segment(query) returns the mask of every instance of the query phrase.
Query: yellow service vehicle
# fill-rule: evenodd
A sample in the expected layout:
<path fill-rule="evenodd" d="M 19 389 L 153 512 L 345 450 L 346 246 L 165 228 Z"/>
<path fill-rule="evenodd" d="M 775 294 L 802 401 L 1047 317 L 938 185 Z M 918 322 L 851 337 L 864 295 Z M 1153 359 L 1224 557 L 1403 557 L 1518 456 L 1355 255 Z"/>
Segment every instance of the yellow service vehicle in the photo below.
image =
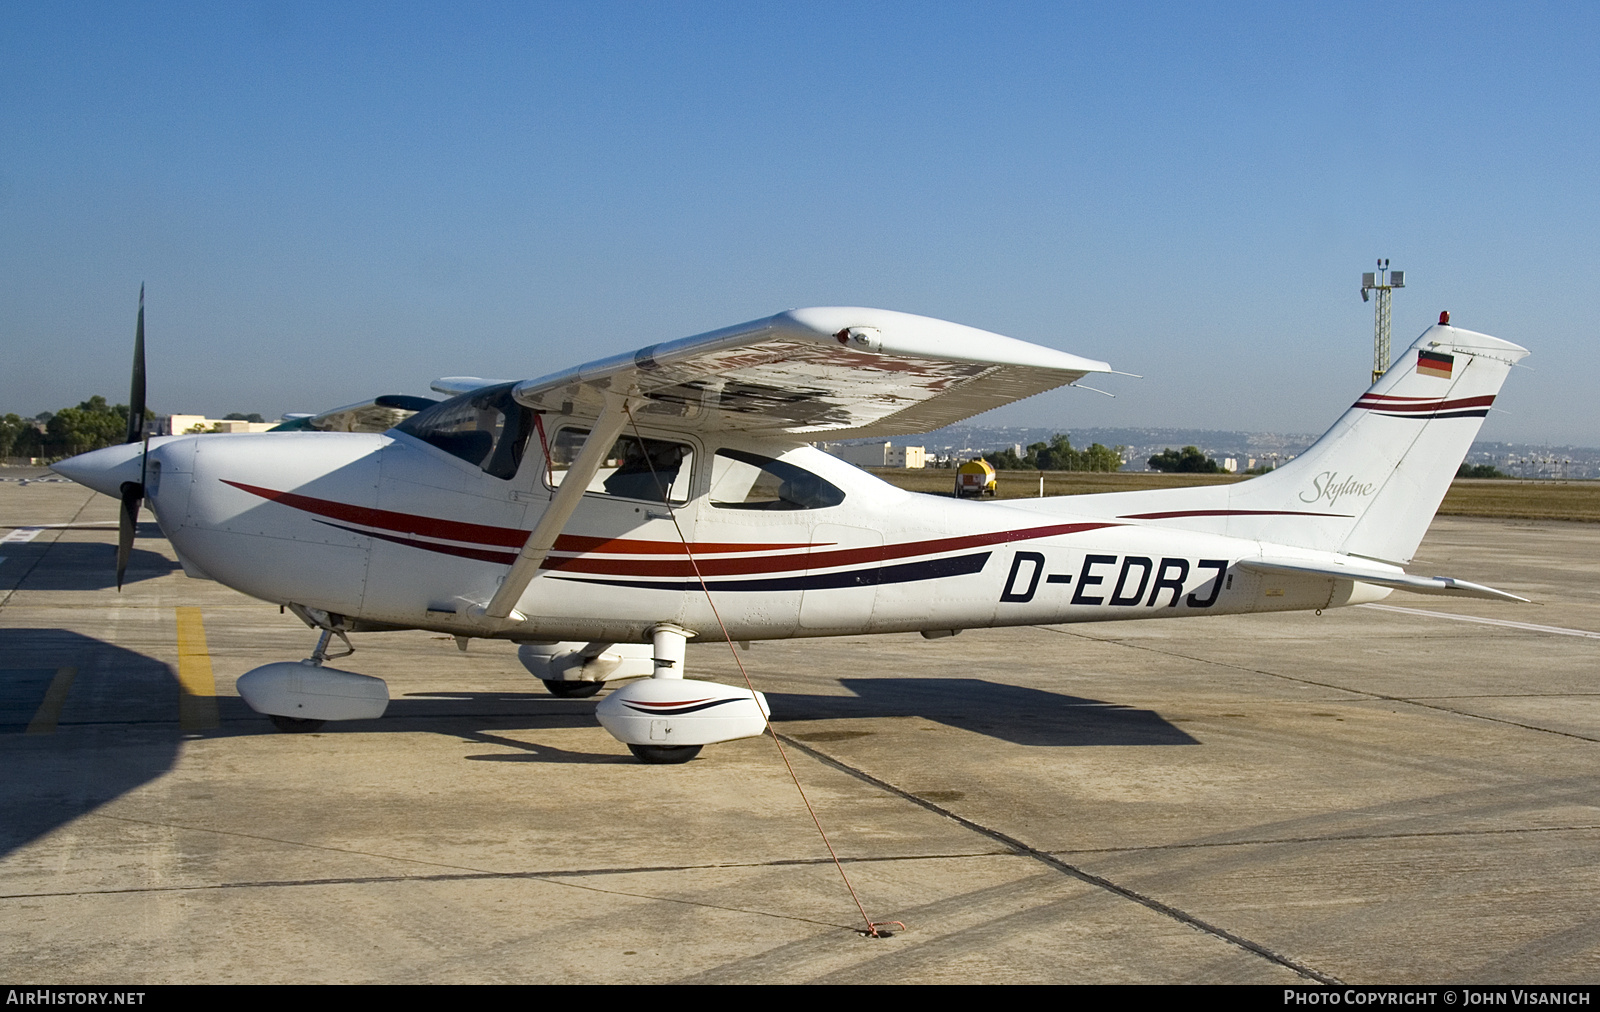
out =
<path fill-rule="evenodd" d="M 957 497 L 975 497 L 985 495 L 994 496 L 996 492 L 996 470 L 984 459 L 976 459 L 962 464 L 958 470 L 955 491 Z"/>

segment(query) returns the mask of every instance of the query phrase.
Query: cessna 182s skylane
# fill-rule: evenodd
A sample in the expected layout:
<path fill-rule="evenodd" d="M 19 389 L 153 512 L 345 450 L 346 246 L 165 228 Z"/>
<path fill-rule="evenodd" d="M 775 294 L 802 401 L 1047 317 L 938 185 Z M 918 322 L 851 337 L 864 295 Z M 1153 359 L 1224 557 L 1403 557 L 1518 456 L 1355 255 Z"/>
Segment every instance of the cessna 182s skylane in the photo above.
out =
<path fill-rule="evenodd" d="M 522 661 L 558 695 L 593 695 L 605 681 L 651 675 L 608 694 L 596 710 L 601 723 L 646 762 L 682 762 L 708 744 L 762 733 L 768 709 L 760 692 L 682 677 L 686 641 L 919 632 L 931 638 L 979 627 L 1328 608 L 1379 600 L 1395 588 L 1428 594 L 1524 600 L 1480 585 L 1404 572 L 1521 346 L 1449 325 L 1446 313 L 1307 452 L 1270 474 L 1230 485 L 980 503 L 905 492 L 808 445 L 811 439 L 918 434 L 1103 371 L 1107 364 L 944 321 L 870 308 L 805 308 L 515 383 L 451 377 L 433 385 L 448 398 L 383 433 L 300 432 L 143 438 L 142 306 L 129 444 L 81 455 L 56 466 L 65 476 L 123 500 L 122 566 L 141 499 L 147 501 L 187 572 L 289 608 L 322 636 L 310 660 L 269 664 L 239 678 L 240 696 L 286 730 L 382 715 L 389 698 L 382 680 L 322 666 L 331 635 L 412 628 L 519 642 Z"/>

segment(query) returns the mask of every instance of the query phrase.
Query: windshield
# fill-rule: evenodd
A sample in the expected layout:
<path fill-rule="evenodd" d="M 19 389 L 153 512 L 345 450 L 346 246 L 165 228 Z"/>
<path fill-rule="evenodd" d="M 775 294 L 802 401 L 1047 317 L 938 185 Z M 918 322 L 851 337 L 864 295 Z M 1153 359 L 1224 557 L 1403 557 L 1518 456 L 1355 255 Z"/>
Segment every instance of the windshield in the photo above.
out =
<path fill-rule="evenodd" d="M 422 411 L 398 425 L 397 429 L 465 461 L 479 466 L 487 473 L 501 479 L 513 478 L 520 464 L 532 427 L 533 411 L 513 401 L 511 394 L 513 384 L 504 384 L 463 394 Z"/>

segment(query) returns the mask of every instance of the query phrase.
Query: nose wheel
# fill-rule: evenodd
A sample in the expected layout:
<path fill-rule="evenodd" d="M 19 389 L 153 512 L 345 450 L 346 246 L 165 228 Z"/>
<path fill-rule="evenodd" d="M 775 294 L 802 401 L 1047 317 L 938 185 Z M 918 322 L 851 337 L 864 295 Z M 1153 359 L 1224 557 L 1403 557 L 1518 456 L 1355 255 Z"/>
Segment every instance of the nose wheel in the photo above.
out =
<path fill-rule="evenodd" d="M 323 727 L 326 721 L 318 719 L 305 719 L 276 714 L 268 714 L 270 720 L 279 731 L 291 733 L 304 733 L 317 731 Z"/>
<path fill-rule="evenodd" d="M 563 680 L 547 680 L 542 680 L 544 685 L 551 694 L 560 698 L 584 698 L 591 697 L 599 693 L 604 686 L 605 682 L 591 681 Z"/>

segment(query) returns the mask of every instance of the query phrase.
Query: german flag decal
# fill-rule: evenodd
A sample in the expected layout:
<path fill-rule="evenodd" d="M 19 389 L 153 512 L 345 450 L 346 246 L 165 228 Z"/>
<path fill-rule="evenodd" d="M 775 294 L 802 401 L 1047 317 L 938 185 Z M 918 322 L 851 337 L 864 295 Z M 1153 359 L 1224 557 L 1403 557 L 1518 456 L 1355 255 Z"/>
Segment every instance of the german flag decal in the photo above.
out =
<path fill-rule="evenodd" d="M 1419 374 L 1448 379 L 1452 378 L 1453 364 L 1453 356 L 1419 349 L 1418 355 L 1417 370 Z"/>

